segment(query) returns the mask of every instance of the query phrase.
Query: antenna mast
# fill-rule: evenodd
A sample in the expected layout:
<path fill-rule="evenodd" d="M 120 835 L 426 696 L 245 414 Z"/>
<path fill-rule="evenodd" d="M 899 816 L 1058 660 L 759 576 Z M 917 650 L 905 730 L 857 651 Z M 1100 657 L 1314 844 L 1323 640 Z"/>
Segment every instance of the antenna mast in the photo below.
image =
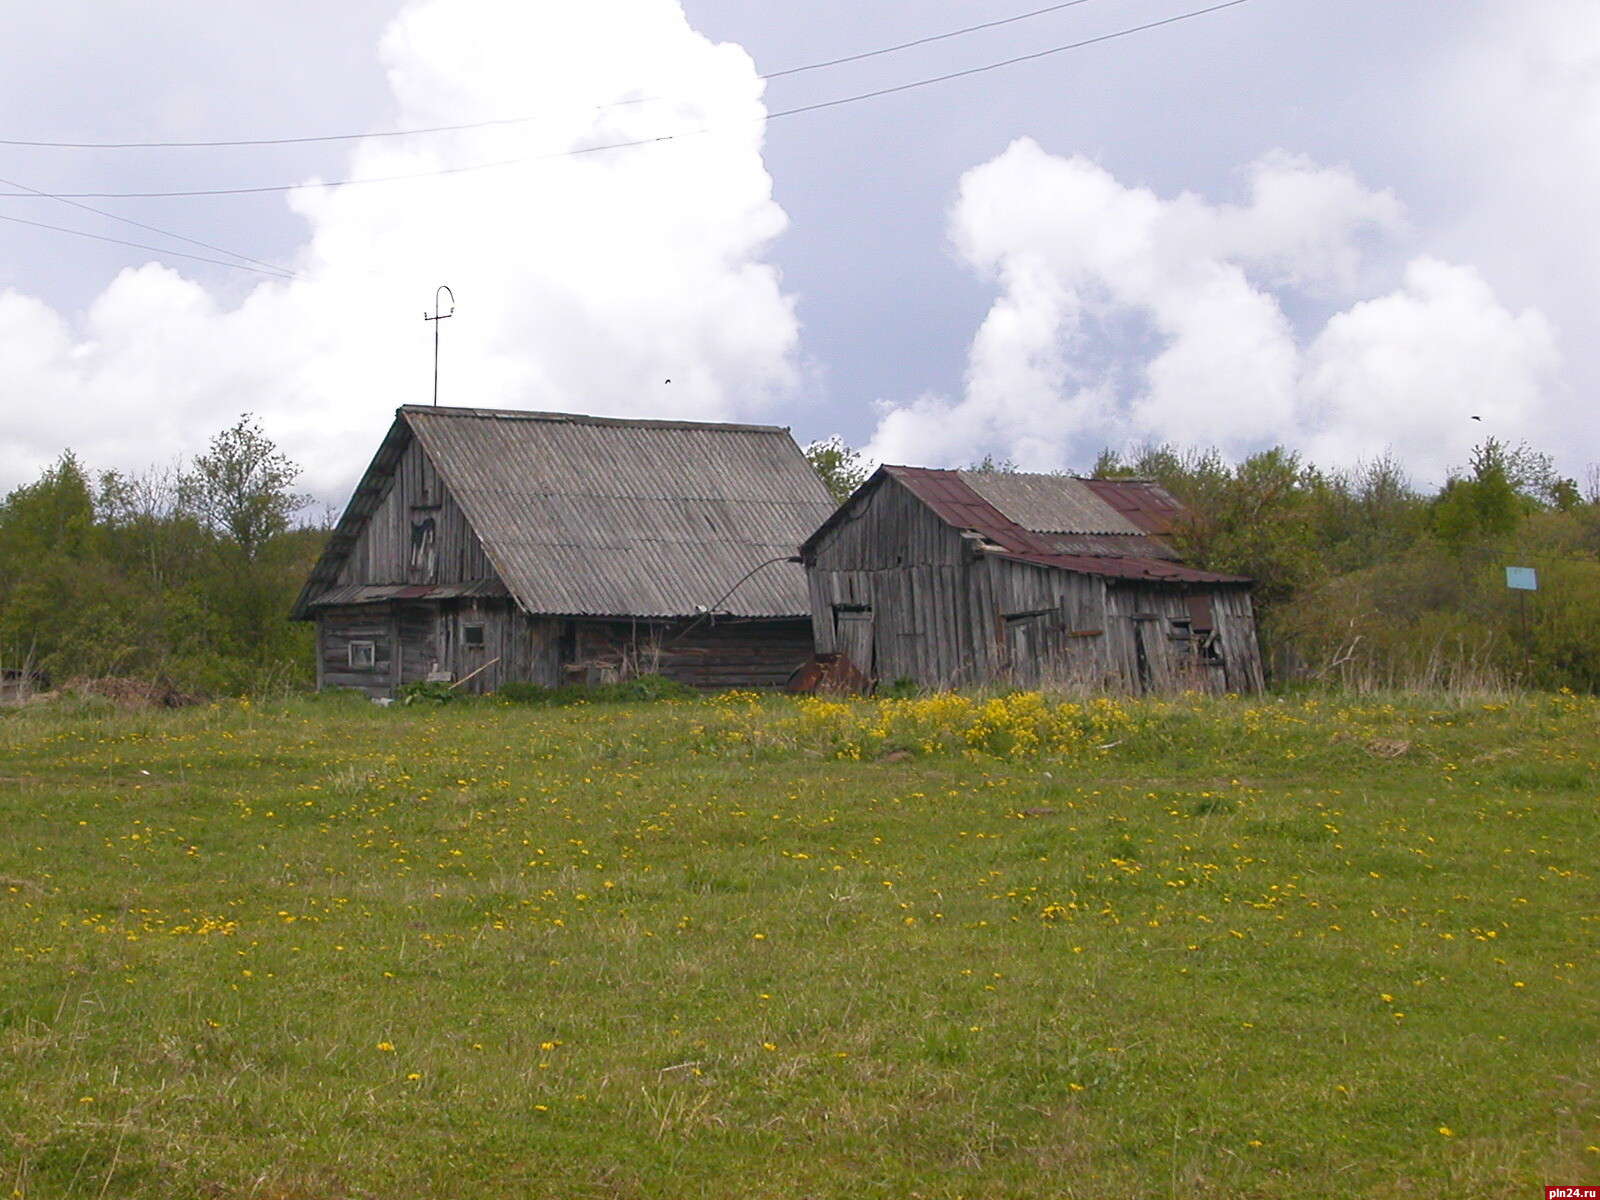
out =
<path fill-rule="evenodd" d="M 453 316 L 455 305 L 453 293 L 447 285 L 441 285 L 436 291 L 434 315 L 424 314 L 424 320 L 434 322 L 435 347 L 433 405 L 438 406 L 439 345 L 439 322 Z M 450 307 L 448 312 L 440 313 L 440 293 L 449 295 Z"/>

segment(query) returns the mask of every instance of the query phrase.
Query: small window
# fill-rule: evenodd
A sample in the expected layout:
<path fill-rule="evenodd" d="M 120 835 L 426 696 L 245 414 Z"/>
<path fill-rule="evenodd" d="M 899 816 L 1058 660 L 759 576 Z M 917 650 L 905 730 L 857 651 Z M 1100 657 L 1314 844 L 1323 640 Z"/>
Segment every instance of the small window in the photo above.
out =
<path fill-rule="evenodd" d="M 471 649 L 482 649 L 485 644 L 485 628 L 483 624 L 467 624 L 462 626 L 462 642 L 465 647 Z"/>
<path fill-rule="evenodd" d="M 348 646 L 348 664 L 352 669 L 365 670 L 374 669 L 376 664 L 375 643 L 371 641 L 352 641 Z"/>

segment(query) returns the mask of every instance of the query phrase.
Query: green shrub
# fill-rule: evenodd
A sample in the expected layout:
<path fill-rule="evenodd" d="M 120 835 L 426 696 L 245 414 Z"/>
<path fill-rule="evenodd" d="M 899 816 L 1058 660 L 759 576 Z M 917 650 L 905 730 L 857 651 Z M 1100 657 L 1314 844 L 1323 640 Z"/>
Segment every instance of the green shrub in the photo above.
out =
<path fill-rule="evenodd" d="M 399 690 L 398 700 L 404 705 L 421 704 L 444 704 L 456 702 L 462 698 L 462 693 L 451 684 L 439 681 L 418 681 L 403 685 Z"/>
<path fill-rule="evenodd" d="M 657 674 L 646 674 L 625 681 L 592 686 L 568 685 L 552 688 L 525 682 L 508 682 L 495 691 L 496 698 L 506 703 L 561 706 L 574 704 L 695 699 L 700 694 L 692 687 Z"/>

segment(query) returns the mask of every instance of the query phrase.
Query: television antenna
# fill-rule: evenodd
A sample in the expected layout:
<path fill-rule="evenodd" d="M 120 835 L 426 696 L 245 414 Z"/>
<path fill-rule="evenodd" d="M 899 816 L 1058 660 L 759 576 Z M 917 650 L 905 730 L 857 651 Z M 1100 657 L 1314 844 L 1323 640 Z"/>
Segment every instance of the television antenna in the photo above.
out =
<path fill-rule="evenodd" d="M 439 332 L 439 322 L 453 316 L 455 305 L 453 293 L 447 285 L 442 285 L 436 290 L 435 311 L 431 316 L 424 311 L 424 320 L 433 322 L 435 339 L 433 402 L 434 407 L 438 406 L 439 353 L 440 349 Z M 440 294 L 449 295 L 449 312 L 440 312 Z"/>

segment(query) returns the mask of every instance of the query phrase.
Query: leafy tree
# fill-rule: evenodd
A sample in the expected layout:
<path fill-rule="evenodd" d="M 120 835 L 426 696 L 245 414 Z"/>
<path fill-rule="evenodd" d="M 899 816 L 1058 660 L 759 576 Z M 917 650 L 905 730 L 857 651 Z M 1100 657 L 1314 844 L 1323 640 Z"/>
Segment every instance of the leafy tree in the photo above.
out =
<path fill-rule="evenodd" d="M 1353 571 L 1398 558 L 1414 545 L 1425 529 L 1427 510 L 1425 498 L 1415 490 L 1401 463 L 1387 454 L 1348 470 L 1326 473 L 1315 483 L 1313 511 L 1315 538 L 1330 570 L 1337 572 Z"/>
<path fill-rule="evenodd" d="M 808 444 L 803 450 L 803 454 L 828 488 L 836 502 L 843 503 L 871 474 L 870 464 L 863 458 L 860 452 L 847 445 L 839 435 Z"/>
<path fill-rule="evenodd" d="M 192 471 L 181 476 L 179 494 L 200 520 L 219 535 L 231 539 L 246 561 L 253 561 L 266 540 L 287 530 L 293 515 L 308 503 L 308 499 L 290 491 L 301 469 L 280 452 L 247 412 L 234 426 L 213 437 L 207 452 L 196 457 Z"/>
<path fill-rule="evenodd" d="M 1172 540 L 1185 559 L 1207 569 L 1255 578 L 1257 603 L 1268 610 L 1289 600 L 1317 574 L 1319 558 L 1309 520 L 1322 476 L 1281 446 L 1251 456 L 1231 467 L 1216 449 L 1180 451 L 1169 445 L 1140 447 L 1130 458 L 1107 449 L 1097 459 L 1093 473 L 1100 478 L 1143 478 L 1159 483 L 1186 507 L 1188 515 L 1175 531 Z"/>
<path fill-rule="evenodd" d="M 288 529 L 288 518 L 301 504 L 288 490 L 298 470 L 245 418 L 215 439 L 191 470 L 139 474 L 102 473 L 92 488 L 89 474 L 69 452 L 32 483 L 15 490 L 0 503 L 0 663 L 10 667 L 31 664 L 58 680 L 75 675 L 121 674 L 166 679 L 187 691 L 236 693 L 308 678 L 310 629 L 287 621 L 288 608 L 326 537 L 326 529 Z"/>
<path fill-rule="evenodd" d="M 1019 467 L 1015 462 L 1009 459 L 997 459 L 991 454 L 985 454 L 982 460 L 968 464 L 965 470 L 978 473 L 999 473 L 1008 474 L 1019 472 Z"/>
<path fill-rule="evenodd" d="M 1432 515 L 1434 532 L 1445 545 L 1458 554 L 1486 538 L 1504 537 L 1514 531 L 1521 517 L 1530 510 L 1529 499 L 1520 493 L 1512 478 L 1515 465 L 1503 444 L 1491 437 L 1472 452 L 1470 474 L 1451 474 L 1434 503 Z"/>
<path fill-rule="evenodd" d="M 95 507 L 88 476 L 74 455 L 69 450 L 34 483 L 13 490 L 0 505 L 0 564 L 11 575 L 40 560 L 56 557 L 81 558 L 90 553 L 96 538 Z"/>

